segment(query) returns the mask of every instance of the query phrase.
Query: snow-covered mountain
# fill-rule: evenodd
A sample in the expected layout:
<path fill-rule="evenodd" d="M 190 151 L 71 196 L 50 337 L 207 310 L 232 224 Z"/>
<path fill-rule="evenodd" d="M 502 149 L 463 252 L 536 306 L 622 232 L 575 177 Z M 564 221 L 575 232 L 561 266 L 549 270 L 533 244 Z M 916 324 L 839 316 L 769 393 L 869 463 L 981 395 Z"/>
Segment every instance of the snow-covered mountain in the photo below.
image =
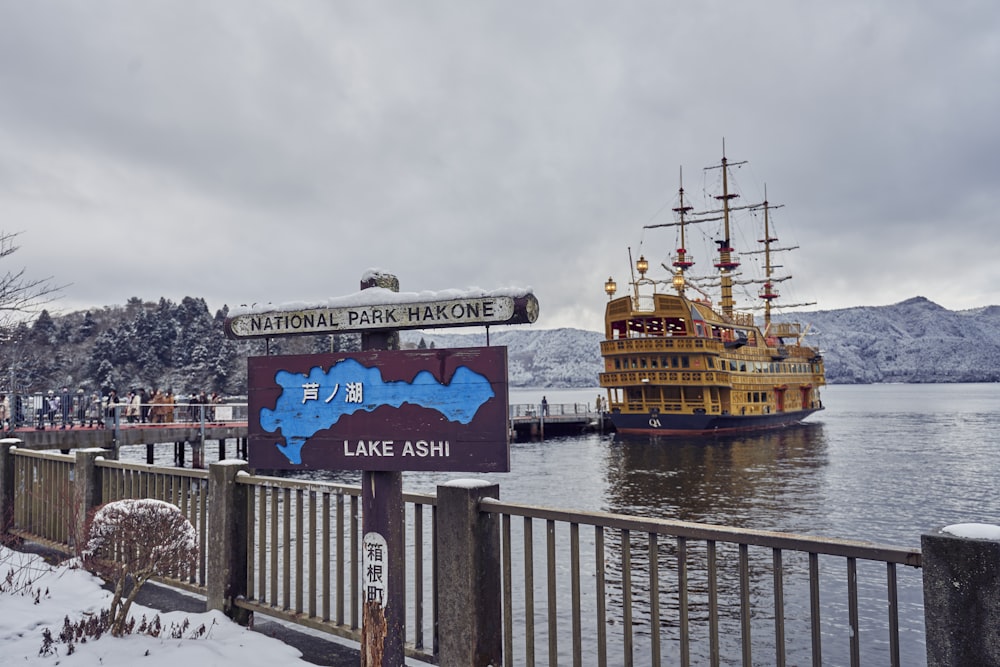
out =
<path fill-rule="evenodd" d="M 811 343 L 818 344 L 825 358 L 828 382 L 835 383 L 905 382 L 910 383 L 963 382 L 1000 382 L 1000 307 L 992 306 L 962 311 L 950 311 L 922 297 L 916 297 L 890 306 L 853 308 L 800 314 L 800 320 L 812 324 Z"/>
<path fill-rule="evenodd" d="M 1000 382 L 1000 305 L 963 311 L 950 311 L 922 297 L 916 297 L 890 306 L 861 307 L 796 314 L 795 319 L 811 326 L 807 341 L 821 350 L 826 362 L 829 383 L 866 383 L 889 382 L 925 383 L 944 382 Z M 508 346 L 509 379 L 511 386 L 552 387 L 594 387 L 602 367 L 599 349 L 602 333 L 577 329 L 528 329 L 490 331 L 490 344 Z M 453 347 L 486 345 L 486 334 L 443 334 L 432 332 L 402 332 L 403 343 Z"/>
<path fill-rule="evenodd" d="M 585 387 L 596 387 L 598 383 L 597 375 L 602 367 L 599 345 L 603 335 L 598 332 L 564 328 L 547 330 L 535 329 L 511 329 L 503 331 L 490 330 L 490 345 L 502 345 L 508 347 L 508 380 L 510 385 L 524 387 L 555 387 L 562 388 Z M 401 342 L 416 344 L 423 340 L 425 345 L 437 347 L 465 347 L 486 345 L 486 333 L 465 334 L 401 331 Z"/>

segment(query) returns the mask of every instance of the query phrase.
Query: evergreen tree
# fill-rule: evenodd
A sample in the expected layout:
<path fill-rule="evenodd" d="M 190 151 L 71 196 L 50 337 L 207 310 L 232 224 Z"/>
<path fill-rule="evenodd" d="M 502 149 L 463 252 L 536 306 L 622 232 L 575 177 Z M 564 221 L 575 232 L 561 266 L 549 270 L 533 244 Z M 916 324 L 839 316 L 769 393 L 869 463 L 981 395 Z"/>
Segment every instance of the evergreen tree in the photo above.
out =
<path fill-rule="evenodd" d="M 56 335 L 56 326 L 48 310 L 42 310 L 35 322 L 32 328 L 32 337 L 35 342 L 41 344 L 51 344 L 55 341 Z"/>
<path fill-rule="evenodd" d="M 78 343 L 88 340 L 94 333 L 97 326 L 91 311 L 89 310 L 85 312 L 82 323 L 80 325 L 74 338 L 74 342 Z"/>

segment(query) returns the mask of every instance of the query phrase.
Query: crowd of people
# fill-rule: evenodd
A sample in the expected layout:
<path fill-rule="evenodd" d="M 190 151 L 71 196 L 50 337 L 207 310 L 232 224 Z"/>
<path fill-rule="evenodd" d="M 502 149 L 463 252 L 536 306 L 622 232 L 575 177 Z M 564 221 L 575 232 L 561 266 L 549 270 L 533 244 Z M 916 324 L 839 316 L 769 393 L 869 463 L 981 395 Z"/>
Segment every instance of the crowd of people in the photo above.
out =
<path fill-rule="evenodd" d="M 30 395 L 0 393 L 0 430 L 7 431 L 17 427 L 31 425 L 39 429 L 51 428 L 70 429 L 77 427 L 103 427 L 123 422 L 134 424 L 161 424 L 179 421 L 196 422 L 203 420 L 214 421 L 214 405 L 222 403 L 222 397 L 215 392 L 184 395 L 174 394 L 171 390 L 147 389 L 132 389 L 123 397 L 113 389 L 104 394 L 93 392 L 88 394 L 82 387 L 73 392 L 65 385 L 60 391 L 50 390 L 46 393 L 37 392 Z"/>

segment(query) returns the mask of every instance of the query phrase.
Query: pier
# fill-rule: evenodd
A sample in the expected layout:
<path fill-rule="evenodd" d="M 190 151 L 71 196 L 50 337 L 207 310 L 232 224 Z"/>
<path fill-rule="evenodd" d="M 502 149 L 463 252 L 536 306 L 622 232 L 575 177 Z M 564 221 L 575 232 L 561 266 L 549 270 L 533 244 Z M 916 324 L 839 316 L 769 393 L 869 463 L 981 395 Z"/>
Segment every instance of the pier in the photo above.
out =
<path fill-rule="evenodd" d="M 613 430 L 605 415 L 588 404 L 576 403 L 574 404 L 549 404 L 545 406 L 538 404 L 511 404 L 509 411 L 509 418 L 512 440 L 543 439 L 547 437 L 579 434 L 585 432 L 606 432 Z"/>
<path fill-rule="evenodd" d="M 179 448 L 174 458 L 183 466 L 183 445 L 192 447 L 192 461 L 199 467 L 203 448 L 213 441 L 218 441 L 220 460 L 225 458 L 229 440 L 235 441 L 234 455 L 245 457 L 248 433 L 247 404 L 214 405 L 214 419 L 188 418 L 187 405 L 178 405 L 175 421 L 163 423 L 133 423 L 121 418 L 117 424 L 111 419 L 103 426 L 72 425 L 46 424 L 44 428 L 22 425 L 11 429 L 7 434 L 20 440 L 23 449 L 68 451 L 96 447 L 114 451 L 116 447 L 144 445 L 148 448 L 161 443 L 173 443 Z M 563 404 L 511 404 L 508 409 L 511 440 L 528 440 L 590 432 L 607 432 L 614 430 L 605 414 L 584 403 Z"/>

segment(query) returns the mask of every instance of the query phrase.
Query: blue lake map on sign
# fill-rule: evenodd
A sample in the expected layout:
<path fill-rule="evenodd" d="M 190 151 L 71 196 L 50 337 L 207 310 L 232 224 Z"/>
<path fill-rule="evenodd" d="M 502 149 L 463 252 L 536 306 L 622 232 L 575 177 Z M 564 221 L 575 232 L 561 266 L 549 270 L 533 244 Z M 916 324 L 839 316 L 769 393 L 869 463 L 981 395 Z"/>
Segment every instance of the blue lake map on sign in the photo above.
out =
<path fill-rule="evenodd" d="M 277 448 L 293 464 L 301 464 L 301 449 L 316 432 L 333 427 L 342 417 L 361 411 L 370 412 L 381 406 L 399 407 L 407 403 L 435 410 L 442 414 L 447 420 L 464 424 L 470 423 L 481 406 L 494 397 L 495 393 L 488 379 L 464 366 L 458 366 L 449 384 L 440 383 L 428 370 L 418 372 L 411 381 L 384 381 L 380 369 L 367 367 L 352 358 L 335 363 L 327 372 L 318 366 L 310 369 L 308 375 L 281 370 L 275 374 L 275 381 L 282 389 L 274 409 L 262 408 L 259 412 L 259 423 L 264 431 L 275 434 L 280 429 L 286 443 L 276 443 Z"/>

